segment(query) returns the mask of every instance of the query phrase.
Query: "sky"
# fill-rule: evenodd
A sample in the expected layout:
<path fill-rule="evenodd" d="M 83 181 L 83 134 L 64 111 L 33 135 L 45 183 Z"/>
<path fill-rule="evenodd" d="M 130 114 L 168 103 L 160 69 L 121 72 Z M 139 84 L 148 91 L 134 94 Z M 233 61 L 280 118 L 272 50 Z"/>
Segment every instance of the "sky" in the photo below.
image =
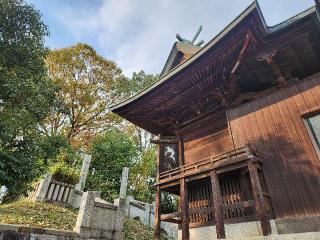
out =
<path fill-rule="evenodd" d="M 71 46 L 79 42 L 87 43 L 96 49 L 96 51 L 106 59 L 115 61 L 129 78 L 132 73 L 142 70 L 148 73 L 160 73 L 169 54 L 173 44 L 176 40 L 175 36 L 178 32 L 183 38 L 191 39 L 201 24 L 203 29 L 198 39 L 208 42 L 245 9 L 251 4 L 253 0 L 25 0 L 33 5 L 42 13 L 44 22 L 49 26 L 50 36 L 46 40 L 46 45 L 52 49 L 61 48 Z M 314 0 L 259 0 L 260 6 L 267 23 L 270 26 L 277 24 L 314 5 Z"/>

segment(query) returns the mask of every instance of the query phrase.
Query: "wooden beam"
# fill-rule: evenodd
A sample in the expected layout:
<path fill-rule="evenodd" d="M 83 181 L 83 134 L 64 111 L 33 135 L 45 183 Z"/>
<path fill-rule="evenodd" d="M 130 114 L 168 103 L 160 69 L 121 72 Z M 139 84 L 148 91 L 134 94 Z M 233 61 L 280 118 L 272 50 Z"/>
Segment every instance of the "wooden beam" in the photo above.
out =
<path fill-rule="evenodd" d="M 259 177 L 258 170 L 256 166 L 253 162 L 249 161 L 248 162 L 248 167 L 251 181 L 252 185 L 252 192 L 255 202 L 256 215 L 260 221 L 263 234 L 263 235 L 267 235 L 271 234 L 271 228 L 269 220 L 266 212 L 264 199 L 263 192 Z"/>
<path fill-rule="evenodd" d="M 160 186 L 157 186 L 156 189 L 155 210 L 155 214 L 154 227 L 154 236 L 155 240 L 160 240 L 160 235 L 161 231 L 160 227 L 161 221 L 161 195 Z"/>
<path fill-rule="evenodd" d="M 224 217 L 223 208 L 222 196 L 221 196 L 219 183 L 218 176 L 215 170 L 212 170 L 210 175 L 211 179 L 212 194 L 213 204 L 213 213 L 215 218 L 217 238 L 220 239 L 225 239 Z"/>
<path fill-rule="evenodd" d="M 179 151 L 178 149 L 179 157 L 179 165 L 180 167 L 184 165 L 185 164 L 184 151 L 184 143 L 183 136 L 180 136 L 178 137 L 179 141 Z"/>
<path fill-rule="evenodd" d="M 160 179 L 160 161 L 161 151 L 161 147 L 159 143 L 157 146 L 157 153 L 156 166 L 156 170 L 157 184 L 159 183 Z M 158 138 L 160 140 L 161 140 L 161 136 L 159 133 Z"/>
<path fill-rule="evenodd" d="M 223 204 L 224 208 L 227 209 L 231 210 L 241 208 L 250 208 L 255 207 L 255 202 L 253 200 L 249 200 L 247 201 L 238 202 L 229 204 Z"/>
<path fill-rule="evenodd" d="M 188 204 L 188 192 L 187 183 L 183 177 L 180 181 L 180 203 L 182 214 L 181 220 L 182 234 L 182 240 L 189 240 L 189 223 Z"/>
<path fill-rule="evenodd" d="M 152 139 L 151 138 L 150 143 L 155 144 L 177 144 L 179 143 L 178 139 Z"/>
<path fill-rule="evenodd" d="M 320 0 L 315 0 L 316 10 L 319 20 L 320 22 Z"/>
<path fill-rule="evenodd" d="M 164 220 L 161 221 L 165 222 L 168 222 L 181 225 L 181 220 L 172 218 L 168 218 Z"/>
<path fill-rule="evenodd" d="M 172 218 L 181 218 L 182 214 L 181 212 L 173 212 L 175 213 L 166 214 L 162 214 L 161 216 L 161 220 L 164 220 Z"/>
<path fill-rule="evenodd" d="M 259 61 L 265 61 L 270 65 L 272 69 L 274 74 L 275 74 L 277 83 L 279 87 L 281 87 L 287 85 L 287 82 L 281 71 L 281 70 L 278 64 L 273 59 L 277 52 L 277 50 L 273 50 L 273 51 L 268 52 L 261 55 L 256 59 Z"/>
<path fill-rule="evenodd" d="M 236 72 L 238 69 L 245 55 L 245 53 L 248 48 L 252 35 L 252 34 L 247 33 L 242 47 L 240 51 L 235 64 L 232 69 L 230 74 L 229 85 L 228 94 L 228 98 L 232 98 L 234 95 L 237 89 L 237 84 L 236 86 L 237 81 L 237 77 Z"/>
<path fill-rule="evenodd" d="M 161 217 L 161 221 L 174 223 L 177 224 L 181 224 L 181 214 L 182 216 L 181 212 L 173 212 L 175 213 L 167 214 L 162 214 Z"/>

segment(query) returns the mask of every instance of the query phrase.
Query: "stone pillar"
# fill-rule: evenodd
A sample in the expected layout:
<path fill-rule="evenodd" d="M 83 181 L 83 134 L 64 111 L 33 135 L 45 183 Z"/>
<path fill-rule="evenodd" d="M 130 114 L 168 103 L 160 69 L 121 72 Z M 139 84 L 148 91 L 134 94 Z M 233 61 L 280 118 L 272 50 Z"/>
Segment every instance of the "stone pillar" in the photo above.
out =
<path fill-rule="evenodd" d="M 122 173 L 121 184 L 119 198 L 119 204 L 117 212 L 116 224 L 115 229 L 115 235 L 114 239 L 117 240 L 122 240 L 123 238 L 123 228 L 125 215 L 126 201 L 126 194 L 128 182 L 129 169 L 126 167 L 124 167 Z"/>
<path fill-rule="evenodd" d="M 44 201 L 51 182 L 52 174 L 50 173 L 46 173 L 40 183 L 38 187 L 37 191 L 35 195 L 34 201 Z"/>
<path fill-rule="evenodd" d="M 146 203 L 145 210 L 145 225 L 150 226 L 150 213 L 151 207 L 150 209 L 150 204 Z"/>
<path fill-rule="evenodd" d="M 79 182 L 76 184 L 75 189 L 79 191 L 83 191 L 85 186 L 86 180 L 88 173 L 92 156 L 87 154 L 83 154 L 83 161 L 80 175 Z"/>
<path fill-rule="evenodd" d="M 129 169 L 126 167 L 124 167 L 122 173 L 121 184 L 119 196 L 120 200 L 121 198 L 125 198 L 126 196 L 127 187 L 128 183 Z"/>
<path fill-rule="evenodd" d="M 87 191 L 89 192 L 84 192 L 81 202 L 79 211 L 78 213 L 76 225 L 73 231 L 77 232 L 80 238 L 87 239 L 90 237 L 91 233 L 91 221 L 93 213 L 95 200 L 96 197 L 100 197 L 101 192 L 95 191 Z"/>

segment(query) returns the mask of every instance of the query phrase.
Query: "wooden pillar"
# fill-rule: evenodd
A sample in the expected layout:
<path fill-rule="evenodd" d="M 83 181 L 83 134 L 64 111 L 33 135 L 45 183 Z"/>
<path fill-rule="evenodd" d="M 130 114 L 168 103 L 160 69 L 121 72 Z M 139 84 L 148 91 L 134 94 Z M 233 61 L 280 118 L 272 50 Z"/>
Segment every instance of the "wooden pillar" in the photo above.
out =
<path fill-rule="evenodd" d="M 178 149 L 179 155 L 179 166 L 183 166 L 185 164 L 184 151 L 184 141 L 182 136 L 180 136 L 178 137 L 179 143 L 178 142 L 179 146 L 179 151 Z"/>
<path fill-rule="evenodd" d="M 155 208 L 155 212 L 154 229 L 154 239 L 156 240 L 160 240 L 160 235 L 161 231 L 160 227 L 161 221 L 160 219 L 161 215 L 161 194 L 160 187 L 161 186 L 157 185 L 156 190 Z"/>
<path fill-rule="evenodd" d="M 220 239 L 224 239 L 225 237 L 224 218 L 223 206 L 222 197 L 220 191 L 218 176 L 215 170 L 210 171 L 211 182 L 212 192 L 213 205 L 213 209 L 216 225 L 216 230 L 217 238 Z"/>
<path fill-rule="evenodd" d="M 156 240 L 160 240 L 161 228 L 160 230 L 161 222 L 161 196 L 160 185 L 157 185 L 156 188 L 155 210 L 154 227 L 154 239 Z M 161 151 L 161 147 L 160 142 L 157 146 L 157 153 L 156 170 L 156 174 L 157 184 L 159 184 L 160 178 L 160 161 Z M 161 135 L 160 136 L 159 134 L 158 139 L 161 140 Z"/>
<path fill-rule="evenodd" d="M 249 161 L 248 164 L 248 168 L 252 185 L 253 192 L 252 192 L 255 202 L 256 215 L 260 221 L 263 234 L 264 235 L 269 235 L 271 232 L 271 228 L 269 220 L 267 216 L 263 194 L 263 192 L 261 184 L 259 177 L 258 170 L 256 166 L 253 162 Z"/>
<path fill-rule="evenodd" d="M 182 236 L 182 240 L 189 240 L 189 223 L 188 204 L 188 191 L 187 184 L 185 178 L 181 178 L 183 179 L 180 179 L 180 203 L 182 214 L 181 218 Z"/>

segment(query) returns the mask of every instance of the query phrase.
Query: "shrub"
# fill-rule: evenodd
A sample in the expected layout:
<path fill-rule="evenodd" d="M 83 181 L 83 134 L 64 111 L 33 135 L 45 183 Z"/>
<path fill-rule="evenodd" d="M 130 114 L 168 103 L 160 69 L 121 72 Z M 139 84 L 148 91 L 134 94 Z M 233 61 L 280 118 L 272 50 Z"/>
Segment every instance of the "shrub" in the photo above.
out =
<path fill-rule="evenodd" d="M 74 184 L 78 183 L 79 179 L 80 173 L 79 169 L 78 169 L 73 166 L 67 165 L 67 164 L 63 162 L 59 162 L 50 167 L 50 173 L 51 173 L 54 180 L 70 184 Z"/>

